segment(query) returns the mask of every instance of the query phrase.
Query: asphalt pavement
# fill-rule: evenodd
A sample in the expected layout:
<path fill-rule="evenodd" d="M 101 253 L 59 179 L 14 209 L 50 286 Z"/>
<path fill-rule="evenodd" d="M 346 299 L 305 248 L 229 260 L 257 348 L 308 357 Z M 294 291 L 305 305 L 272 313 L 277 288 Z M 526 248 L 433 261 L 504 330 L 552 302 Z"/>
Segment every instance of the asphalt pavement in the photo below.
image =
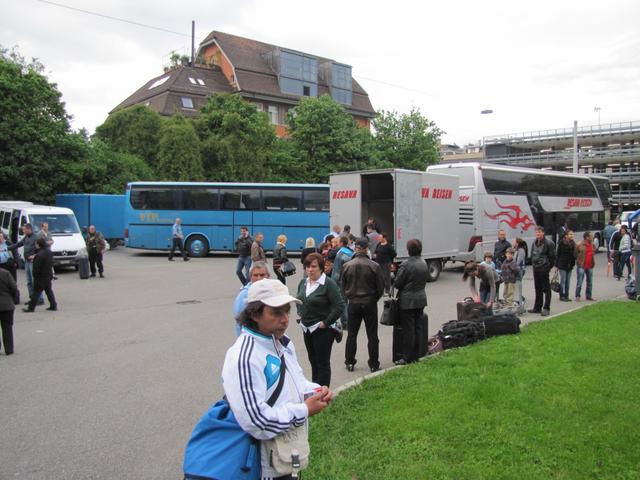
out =
<path fill-rule="evenodd" d="M 203 412 L 222 395 L 220 376 L 225 352 L 235 339 L 230 306 L 241 285 L 235 274 L 235 257 L 218 255 L 202 259 L 167 261 L 166 255 L 118 248 L 105 254 L 105 277 L 80 280 L 75 270 L 61 271 L 53 285 L 60 309 L 50 313 L 41 305 L 31 314 L 15 311 L 15 355 L 0 355 L 0 479 L 181 479 L 182 452 L 192 429 Z M 441 324 L 456 317 L 456 302 L 468 294 L 468 286 L 461 281 L 461 265 L 447 267 L 438 281 L 427 285 L 430 334 L 436 333 Z M 355 373 L 344 369 L 344 341 L 334 346 L 332 388 L 368 374 L 365 331 L 361 328 Z M 624 295 L 624 284 L 606 276 L 605 254 L 597 254 L 594 297 L 601 300 Z M 381 368 L 391 367 L 391 327 L 379 326 Z M 288 332 L 296 344 L 300 362 L 309 377 L 310 371 L 301 333 L 292 318 Z M 588 303 L 560 303 L 554 294 L 551 311 L 554 315 Z M 526 273 L 524 289 L 529 308 L 534 295 L 531 271 Z M 301 275 L 301 268 L 287 283 L 293 293 Z M 24 298 L 27 292 L 24 271 L 19 271 L 19 285 Z M 540 315 L 524 315 L 523 322 L 540 319 Z"/>

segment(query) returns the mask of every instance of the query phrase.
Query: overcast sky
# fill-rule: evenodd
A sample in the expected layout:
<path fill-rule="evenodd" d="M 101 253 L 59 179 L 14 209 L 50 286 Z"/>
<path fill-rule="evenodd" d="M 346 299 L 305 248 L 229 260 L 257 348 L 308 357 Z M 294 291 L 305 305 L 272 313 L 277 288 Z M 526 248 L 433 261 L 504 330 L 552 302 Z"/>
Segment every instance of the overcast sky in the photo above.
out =
<path fill-rule="evenodd" d="M 90 15 L 37 0 L 1 0 L 0 5 L 0 45 L 6 48 L 16 46 L 24 57 L 37 57 L 45 66 L 50 79 L 58 84 L 75 129 L 84 127 L 91 132 L 104 121 L 109 111 L 154 76 L 161 74 L 171 52 L 190 53 L 191 19 L 196 21 L 196 44 L 214 29 L 329 58 L 353 66 L 353 76 L 365 87 L 375 108 L 407 112 L 414 106 L 446 132 L 443 142 L 462 144 L 478 141 L 485 135 L 571 127 L 575 118 L 582 126 L 599 124 L 595 106 L 600 108 L 601 124 L 640 120 L 640 4 L 639 0 L 583 1 L 566 0 L 508 1 L 447 0 L 438 2 L 327 0 L 323 2 L 226 0 L 183 0 L 179 2 L 163 0 L 57 0 L 56 3 L 169 30 L 183 35 L 161 31 Z M 482 109 L 492 109 L 494 114 L 480 115 Z"/>

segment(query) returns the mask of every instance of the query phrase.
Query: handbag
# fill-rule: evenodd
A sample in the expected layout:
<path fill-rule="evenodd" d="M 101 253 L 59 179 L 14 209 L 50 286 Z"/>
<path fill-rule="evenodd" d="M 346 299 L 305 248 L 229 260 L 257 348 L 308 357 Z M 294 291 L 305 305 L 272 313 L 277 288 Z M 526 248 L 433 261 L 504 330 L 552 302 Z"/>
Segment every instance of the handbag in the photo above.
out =
<path fill-rule="evenodd" d="M 260 442 L 244 431 L 238 423 L 231 409 L 227 400 L 223 398 L 210 408 L 196 425 L 186 447 L 184 456 L 183 469 L 185 479 L 212 480 L 258 480 L 261 476 Z M 285 374 L 284 357 L 281 357 L 280 378 L 274 391 L 266 403 L 272 407 L 283 389 Z"/>
<path fill-rule="evenodd" d="M 552 291 L 557 293 L 560 292 L 560 288 L 559 275 L 558 268 L 557 270 L 556 268 L 553 276 L 550 282 L 550 288 Z"/>
<path fill-rule="evenodd" d="M 289 260 L 286 260 L 280 267 L 280 271 L 285 277 L 293 275 L 296 273 L 296 267 L 294 263 Z"/>
<path fill-rule="evenodd" d="M 387 299 L 383 302 L 383 309 L 380 320 L 380 324 L 388 326 L 393 326 L 399 323 L 400 309 L 399 301 L 394 295 L 393 297 L 393 291 L 391 297 Z"/>

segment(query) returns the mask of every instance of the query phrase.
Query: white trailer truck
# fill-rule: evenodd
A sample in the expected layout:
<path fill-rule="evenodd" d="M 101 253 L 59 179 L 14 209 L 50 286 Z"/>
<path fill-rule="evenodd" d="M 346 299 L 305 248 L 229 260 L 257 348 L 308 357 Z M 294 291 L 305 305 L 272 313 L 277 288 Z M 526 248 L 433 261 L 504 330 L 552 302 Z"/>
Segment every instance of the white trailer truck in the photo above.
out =
<path fill-rule="evenodd" d="M 353 233 L 357 236 L 361 234 L 361 229 L 370 217 L 374 218 L 381 231 L 387 233 L 392 240 L 397 252 L 397 261 L 408 258 L 406 241 L 414 237 L 422 241 L 423 247 L 422 255 L 429 267 L 430 281 L 437 280 L 445 261 L 458 254 L 458 177 L 444 174 L 396 169 L 377 170 L 336 173 L 330 176 L 330 225 L 351 225 Z"/>

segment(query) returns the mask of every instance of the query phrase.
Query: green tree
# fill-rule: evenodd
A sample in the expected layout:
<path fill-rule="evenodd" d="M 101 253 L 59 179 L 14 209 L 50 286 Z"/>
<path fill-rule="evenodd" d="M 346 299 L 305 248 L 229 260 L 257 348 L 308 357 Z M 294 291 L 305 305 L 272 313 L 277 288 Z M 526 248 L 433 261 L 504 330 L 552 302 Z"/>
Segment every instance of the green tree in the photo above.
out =
<path fill-rule="evenodd" d="M 422 115 L 418 109 L 412 109 L 409 114 L 399 114 L 394 111 L 380 111 L 372 123 L 375 131 L 374 142 L 378 165 L 386 167 L 393 167 L 424 171 L 427 166 L 438 162 L 440 156 L 439 152 L 440 138 L 443 133 L 435 124 Z"/>
<path fill-rule="evenodd" d="M 262 181 L 269 177 L 268 161 L 273 157 L 276 151 L 276 138 L 275 131 L 266 114 L 258 111 L 254 105 L 233 94 L 216 94 L 209 97 L 202 109 L 200 116 L 195 122 L 197 132 L 202 144 L 202 155 L 204 172 L 207 179 L 222 181 Z"/>
<path fill-rule="evenodd" d="M 96 128 L 95 137 L 105 142 L 115 152 L 134 154 L 141 158 L 154 169 L 157 164 L 158 148 L 160 140 L 163 120 L 159 114 L 147 107 L 140 105 L 136 105 L 116 112 L 110 115 L 104 123 Z"/>
<path fill-rule="evenodd" d="M 304 97 L 300 102 L 288 115 L 287 120 L 295 155 L 304 166 L 305 176 L 305 181 L 312 182 L 326 183 L 331 172 L 365 169 L 372 167 L 371 152 L 371 136 L 368 130 L 357 126 L 352 116 L 346 112 L 344 108 L 326 94 L 318 98 Z"/>
<path fill-rule="evenodd" d="M 50 82 L 43 73 L 44 69 L 43 65 L 35 59 L 28 62 L 14 50 L 0 48 L 0 198 L 29 200 L 37 202 L 51 202 L 59 186 L 65 185 L 65 179 L 62 173 L 67 163 L 76 161 L 83 156 L 86 151 L 82 138 L 77 135 L 71 135 L 69 119 L 56 84 Z"/>
<path fill-rule="evenodd" d="M 183 181 L 195 181 L 203 179 L 203 172 L 199 139 L 192 123 L 179 115 L 175 115 L 164 124 L 159 145 L 157 172 L 158 176 L 166 180 Z"/>

